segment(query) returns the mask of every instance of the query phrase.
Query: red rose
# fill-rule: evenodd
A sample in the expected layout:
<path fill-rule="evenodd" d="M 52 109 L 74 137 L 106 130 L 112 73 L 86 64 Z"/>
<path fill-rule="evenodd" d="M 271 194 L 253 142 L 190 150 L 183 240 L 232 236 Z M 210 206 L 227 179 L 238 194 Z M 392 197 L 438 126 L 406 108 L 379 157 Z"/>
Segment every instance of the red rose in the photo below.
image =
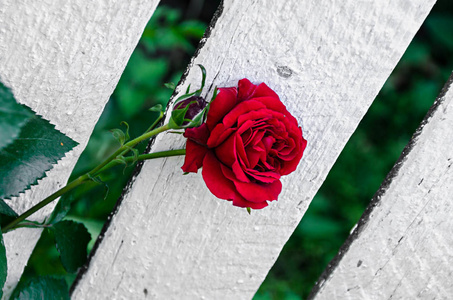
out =
<path fill-rule="evenodd" d="M 288 112 L 276 93 L 263 83 L 257 86 L 246 79 L 238 81 L 238 88 L 220 88 L 217 97 L 211 102 L 205 123 L 198 127 L 186 129 L 184 135 L 187 139 L 185 162 L 181 169 L 185 172 L 196 172 L 202 166 L 202 176 L 208 188 L 216 197 L 232 201 L 235 206 L 259 209 L 268 205 L 266 201 L 277 200 L 282 188 L 280 177 L 289 174 L 295 170 L 302 156 L 307 143 L 295 118 Z"/>

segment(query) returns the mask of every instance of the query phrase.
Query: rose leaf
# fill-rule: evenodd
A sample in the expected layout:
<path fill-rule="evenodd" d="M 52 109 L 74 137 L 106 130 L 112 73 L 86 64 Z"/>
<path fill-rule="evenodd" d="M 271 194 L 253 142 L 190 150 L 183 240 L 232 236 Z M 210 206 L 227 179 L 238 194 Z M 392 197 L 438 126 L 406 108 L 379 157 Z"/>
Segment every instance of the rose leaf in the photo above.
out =
<path fill-rule="evenodd" d="M 2 227 L 12 221 L 18 216 L 17 213 L 2 200 L 0 198 L 0 224 Z"/>
<path fill-rule="evenodd" d="M 13 293 L 10 299 L 42 299 L 57 300 L 55 299 L 69 300 L 70 298 L 67 284 L 65 280 L 48 276 L 40 276 L 24 281 L 20 281 Z"/>
<path fill-rule="evenodd" d="M 33 185 L 37 184 L 38 180 L 44 178 L 46 174 L 53 166 L 60 159 L 69 151 L 75 147 L 78 143 L 74 141 L 59 131 L 55 129 L 53 125 L 46 120 L 35 114 L 30 108 L 23 106 L 29 111 L 31 115 L 23 125 L 18 136 L 13 141 L 4 148 L 0 150 L 0 199 L 7 199 L 17 196 L 25 190 L 29 189 Z"/>
<path fill-rule="evenodd" d="M 80 267 L 85 263 L 87 256 L 87 246 L 91 239 L 91 236 L 85 226 L 81 223 L 67 220 L 64 220 L 52 225 L 51 230 L 53 230 L 55 237 L 56 247 L 60 254 L 61 262 L 66 270 L 71 273 L 75 273 L 79 267 Z"/>
<path fill-rule="evenodd" d="M 22 126 L 32 115 L 29 109 L 24 106 L 17 103 L 10 89 L 5 86 L 0 82 L 0 149 L 2 149 L 7 145 L 11 143 L 19 134 Z"/>
<path fill-rule="evenodd" d="M 3 294 L 2 290 L 4 285 L 6 281 L 7 273 L 7 264 L 6 251 L 3 239 L 2 233 L 0 231 L 0 298 L 1 298 Z"/>

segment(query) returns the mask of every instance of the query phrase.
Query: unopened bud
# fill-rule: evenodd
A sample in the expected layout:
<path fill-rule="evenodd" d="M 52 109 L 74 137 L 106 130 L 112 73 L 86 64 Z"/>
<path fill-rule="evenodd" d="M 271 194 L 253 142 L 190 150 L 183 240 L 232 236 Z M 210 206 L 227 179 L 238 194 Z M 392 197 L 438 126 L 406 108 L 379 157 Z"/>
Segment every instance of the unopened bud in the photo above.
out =
<path fill-rule="evenodd" d="M 189 105 L 188 109 L 184 117 L 184 119 L 194 120 L 196 116 L 200 114 L 208 104 L 203 97 L 195 95 L 181 101 L 175 105 L 175 109 L 179 110 L 184 109 Z M 188 121 L 184 121 L 182 125 L 183 127 L 191 123 Z"/>

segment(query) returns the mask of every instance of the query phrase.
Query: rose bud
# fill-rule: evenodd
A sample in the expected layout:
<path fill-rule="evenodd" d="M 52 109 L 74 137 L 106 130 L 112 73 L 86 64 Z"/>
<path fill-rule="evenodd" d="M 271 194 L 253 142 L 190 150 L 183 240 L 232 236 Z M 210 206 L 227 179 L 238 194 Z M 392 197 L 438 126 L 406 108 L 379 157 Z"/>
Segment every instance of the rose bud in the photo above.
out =
<path fill-rule="evenodd" d="M 203 97 L 195 95 L 181 101 L 175 105 L 175 109 L 183 109 L 187 107 L 189 104 L 189 107 L 184 117 L 184 119 L 193 120 L 197 117 L 196 116 L 202 113 L 204 109 L 207 105 L 208 104 Z M 188 121 L 184 121 L 181 126 L 187 126 L 190 122 Z"/>
<path fill-rule="evenodd" d="M 171 119 L 170 117 L 169 124 L 170 128 L 176 129 L 194 127 L 199 126 L 202 124 L 206 110 L 207 104 L 208 104 L 205 99 L 197 94 L 184 98 L 178 101 L 174 104 L 174 108 L 171 114 Z"/>

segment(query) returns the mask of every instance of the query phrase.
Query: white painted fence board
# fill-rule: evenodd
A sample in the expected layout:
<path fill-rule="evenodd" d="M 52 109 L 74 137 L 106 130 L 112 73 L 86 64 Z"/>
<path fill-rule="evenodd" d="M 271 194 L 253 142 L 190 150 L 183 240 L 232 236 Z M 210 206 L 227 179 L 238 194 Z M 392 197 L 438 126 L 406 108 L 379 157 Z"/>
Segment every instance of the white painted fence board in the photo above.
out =
<path fill-rule="evenodd" d="M 447 84 L 448 92 L 437 100 L 432 110 L 393 169 L 386 183 L 377 194 L 352 235 L 343 247 L 330 270 L 326 272 L 312 294 L 314 299 L 450 299 L 453 294 L 452 276 L 453 270 L 453 207 L 452 203 L 453 185 L 453 75 Z"/>
<path fill-rule="evenodd" d="M 207 85 L 228 86 L 236 85 L 239 79 L 246 77 L 255 83 L 265 82 L 275 90 L 302 126 L 308 145 L 305 155 L 297 171 L 283 179 L 283 190 L 279 201 L 262 210 L 255 211 L 249 216 L 244 209 L 233 207 L 230 202 L 216 199 L 206 188 L 200 174 L 182 175 L 180 168 L 183 163 L 183 158 L 162 159 L 146 162 L 124 197 L 109 225 L 86 271 L 74 287 L 72 298 L 81 300 L 88 295 L 96 299 L 124 298 L 189 299 L 246 299 L 252 297 L 278 256 L 282 247 L 292 233 L 343 147 L 433 5 L 435 1 L 332 1 L 237 1 L 225 1 L 222 13 L 206 42 L 192 64 L 203 64 L 208 70 Z M 177 135 L 165 134 L 157 138 L 152 151 L 184 148 L 184 140 Z M 199 82 L 199 71 L 197 67 L 191 69 L 180 91 Z"/>
<path fill-rule="evenodd" d="M 145 26 L 159 0 L 147 1 L 143 0 L 131 1 L 30 1 L 2 0 L 0 7 L 0 77 L 3 82 L 11 87 L 18 101 L 27 105 L 52 123 L 61 131 L 80 144 L 48 172 L 46 177 L 24 194 L 7 202 L 20 214 L 65 184 L 80 154 L 85 147 L 93 129 L 109 97 L 113 91 L 131 54 L 137 43 Z M 17 282 L 41 232 L 35 229 L 21 229 L 4 235 L 8 258 L 8 277 L 5 289 L 5 298 Z M 50 205 L 30 218 L 40 221 L 50 213 L 54 205 Z"/>

